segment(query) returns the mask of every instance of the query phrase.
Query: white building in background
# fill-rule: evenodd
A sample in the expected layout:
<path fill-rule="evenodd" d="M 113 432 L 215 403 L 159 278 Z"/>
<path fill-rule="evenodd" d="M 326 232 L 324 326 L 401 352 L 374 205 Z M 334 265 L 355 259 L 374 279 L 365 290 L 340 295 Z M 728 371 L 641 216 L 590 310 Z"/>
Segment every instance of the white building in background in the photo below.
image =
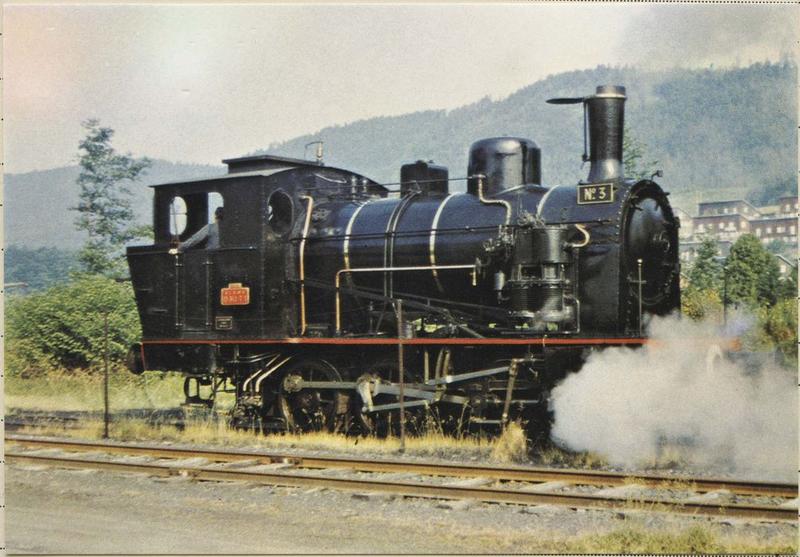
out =
<path fill-rule="evenodd" d="M 792 248 L 793 256 L 777 255 L 782 277 L 786 275 L 797 265 L 796 251 L 798 239 L 798 196 L 782 196 L 774 206 L 757 207 L 744 200 L 731 200 L 699 203 L 697 216 L 691 217 L 686 211 L 676 208 L 674 210 L 681 220 L 680 246 L 680 259 L 684 266 L 691 264 L 695 259 L 703 238 L 710 236 L 716 240 L 720 254 L 725 257 L 729 254 L 731 246 L 742 234 L 750 233 L 756 236 L 765 246 L 775 241 L 779 241 Z"/>

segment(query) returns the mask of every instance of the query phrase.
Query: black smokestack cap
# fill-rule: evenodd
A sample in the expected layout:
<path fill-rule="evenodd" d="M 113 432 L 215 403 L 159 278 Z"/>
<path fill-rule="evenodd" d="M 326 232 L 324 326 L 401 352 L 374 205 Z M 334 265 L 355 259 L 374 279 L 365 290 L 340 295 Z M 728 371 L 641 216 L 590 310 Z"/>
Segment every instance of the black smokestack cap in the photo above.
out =
<path fill-rule="evenodd" d="M 595 95 L 585 98 L 588 117 L 590 153 L 590 169 L 587 182 L 593 183 L 622 180 L 623 176 L 622 159 L 624 120 L 624 103 L 626 99 L 625 88 L 621 86 L 609 85 L 597 86 Z"/>

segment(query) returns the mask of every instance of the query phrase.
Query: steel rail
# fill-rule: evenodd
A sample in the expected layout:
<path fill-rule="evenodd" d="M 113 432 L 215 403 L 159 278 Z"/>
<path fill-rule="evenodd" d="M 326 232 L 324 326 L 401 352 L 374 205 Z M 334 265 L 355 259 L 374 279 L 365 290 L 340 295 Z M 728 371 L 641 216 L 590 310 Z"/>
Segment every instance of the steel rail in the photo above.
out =
<path fill-rule="evenodd" d="M 412 497 L 447 499 L 474 499 L 487 502 L 534 505 L 551 504 L 576 508 L 592 508 L 619 509 L 632 507 L 636 509 L 686 514 L 755 518 L 771 520 L 797 520 L 797 510 L 780 507 L 760 505 L 722 505 L 711 503 L 697 503 L 601 496 L 588 494 L 536 493 L 510 489 L 486 487 L 465 487 L 450 485 L 435 485 L 411 482 L 327 477 L 271 471 L 258 471 L 236 470 L 170 464 L 113 462 L 65 457 L 44 456 L 21 453 L 7 452 L 5 457 L 12 462 L 19 461 L 77 469 L 96 469 L 119 472 L 135 472 L 164 477 L 180 475 L 207 481 L 240 481 L 286 487 L 312 487 L 342 490 L 366 490 Z"/>
<path fill-rule="evenodd" d="M 41 448 L 55 448 L 68 451 L 102 451 L 107 453 L 145 455 L 168 458 L 186 458 L 201 457 L 218 462 L 233 462 L 245 460 L 254 460 L 266 463 L 289 462 L 299 467 L 312 469 L 345 468 L 363 472 L 405 472 L 423 475 L 465 477 L 479 477 L 505 481 L 537 482 L 560 481 L 573 484 L 603 486 L 623 486 L 633 483 L 650 487 L 666 487 L 685 486 L 700 493 L 726 489 L 733 494 L 798 498 L 798 485 L 786 482 L 763 482 L 718 478 L 700 478 L 647 474 L 628 474 L 605 471 L 545 468 L 539 467 L 501 467 L 472 464 L 449 464 L 428 462 L 341 457 L 310 456 L 276 452 L 262 452 L 165 447 L 126 443 L 100 443 L 88 441 L 57 439 L 44 439 L 36 437 L 16 435 L 5 435 L 6 442 Z"/>

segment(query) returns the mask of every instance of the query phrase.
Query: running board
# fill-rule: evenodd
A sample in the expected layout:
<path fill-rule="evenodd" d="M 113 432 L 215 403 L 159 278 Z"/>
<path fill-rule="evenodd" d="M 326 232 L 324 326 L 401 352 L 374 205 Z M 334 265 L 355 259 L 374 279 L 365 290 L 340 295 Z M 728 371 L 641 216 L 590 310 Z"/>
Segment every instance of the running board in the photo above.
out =
<path fill-rule="evenodd" d="M 406 408 L 423 406 L 427 407 L 431 403 L 427 400 L 417 400 L 413 401 L 405 402 L 401 405 L 400 403 L 392 403 L 372 406 L 370 409 L 366 404 L 362 408 L 362 412 L 367 413 L 400 409 L 401 407 Z"/>
<path fill-rule="evenodd" d="M 425 385 L 435 386 L 466 381 L 470 380 L 509 372 L 509 366 L 501 367 L 454 375 L 447 375 L 440 378 L 432 379 L 425 382 Z"/>

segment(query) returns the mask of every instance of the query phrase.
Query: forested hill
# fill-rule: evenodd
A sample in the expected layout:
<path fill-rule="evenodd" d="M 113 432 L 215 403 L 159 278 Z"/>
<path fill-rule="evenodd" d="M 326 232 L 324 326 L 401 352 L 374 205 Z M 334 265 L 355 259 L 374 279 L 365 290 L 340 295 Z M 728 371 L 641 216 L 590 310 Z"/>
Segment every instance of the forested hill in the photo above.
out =
<path fill-rule="evenodd" d="M 77 213 L 68 209 L 78 204 L 79 186 L 75 183 L 80 171 L 76 165 L 43 171 L 4 175 L 5 244 L 23 246 L 31 248 L 50 247 L 73 249 L 80 247 L 85 241 L 85 235 L 74 228 Z M 186 164 L 155 160 L 141 180 L 130 187 L 134 194 L 133 205 L 139 221 L 143 223 L 150 223 L 152 206 L 152 193 L 146 185 L 225 173 L 224 167 L 218 166 Z"/>
<path fill-rule="evenodd" d="M 772 195 L 795 189 L 797 94 L 797 67 L 786 62 L 729 69 L 676 70 L 653 72 L 632 68 L 601 67 L 549 76 L 499 101 L 486 99 L 452 110 L 424 111 L 399 116 L 375 118 L 327 128 L 262 150 L 291 157 L 303 157 L 305 143 L 323 138 L 326 164 L 351 168 L 383 182 L 397 181 L 401 164 L 419 159 L 431 159 L 450 168 L 451 177 L 465 176 L 468 146 L 476 139 L 500 135 L 517 135 L 534 139 L 543 150 L 543 175 L 545 184 L 570 182 L 585 177 L 587 168 L 581 168 L 582 138 L 582 112 L 580 107 L 547 105 L 545 99 L 558 96 L 580 96 L 592 93 L 597 84 L 623 84 L 628 90 L 626 125 L 633 135 L 647 146 L 647 158 L 659 160 L 664 173 L 663 183 L 689 212 L 695 209 L 687 200 L 719 198 L 767 190 Z M 73 227 L 75 213 L 67 209 L 77 203 L 76 166 L 45 171 L 5 176 L 6 245 L 77 247 L 84 239 Z M 147 184 L 220 173 L 223 167 L 180 164 L 158 161 L 142 181 Z M 136 187 L 136 211 L 141 222 L 150 222 L 150 191 L 144 185 Z"/>
<path fill-rule="evenodd" d="M 466 174 L 468 145 L 478 138 L 502 135 L 517 135 L 534 139 L 543 150 L 543 179 L 546 184 L 568 182 L 585 177 L 587 168 L 581 168 L 582 138 L 582 112 L 579 106 L 547 105 L 545 100 L 557 96 L 581 96 L 593 93 L 597 84 L 620 84 L 627 87 L 626 126 L 636 138 L 646 144 L 650 158 L 659 160 L 664 173 L 663 183 L 675 193 L 701 192 L 702 197 L 713 196 L 715 189 L 725 195 L 781 184 L 794 180 L 796 164 L 797 67 L 789 63 L 755 65 L 733 69 L 676 70 L 653 72 L 632 68 L 603 67 L 554 75 L 535 83 L 498 102 L 485 99 L 460 108 L 370 119 L 332 127 L 267 148 L 270 153 L 301 157 L 306 143 L 320 138 L 326 142 L 326 163 L 354 168 L 380 181 L 397 181 L 402 163 L 419 159 L 431 159 L 450 168 L 451 178 Z"/>

